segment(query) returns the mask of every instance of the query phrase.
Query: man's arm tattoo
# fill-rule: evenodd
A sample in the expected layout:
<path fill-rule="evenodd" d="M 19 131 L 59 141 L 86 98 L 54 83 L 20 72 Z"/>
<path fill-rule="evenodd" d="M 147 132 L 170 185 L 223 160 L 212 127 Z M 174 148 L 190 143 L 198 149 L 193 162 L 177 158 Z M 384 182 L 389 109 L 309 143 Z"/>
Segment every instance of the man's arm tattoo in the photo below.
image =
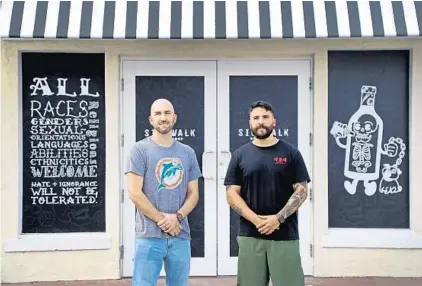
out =
<path fill-rule="evenodd" d="M 242 216 L 242 210 L 241 208 L 237 206 L 232 203 L 231 202 L 230 206 L 235 212 L 241 216 Z M 231 185 L 227 185 L 229 186 L 226 186 L 226 191 L 228 191 L 230 189 Z"/>
<path fill-rule="evenodd" d="M 307 186 L 307 182 L 305 181 L 306 182 L 301 182 L 296 184 L 293 186 L 295 191 L 288 201 L 287 203 L 279 213 L 277 213 L 277 217 L 280 218 L 281 216 L 285 219 L 297 211 L 298 209 L 306 199 L 308 190 Z"/>
<path fill-rule="evenodd" d="M 239 207 L 235 205 L 231 205 L 232 209 L 241 216 L 242 214 L 242 209 Z"/>

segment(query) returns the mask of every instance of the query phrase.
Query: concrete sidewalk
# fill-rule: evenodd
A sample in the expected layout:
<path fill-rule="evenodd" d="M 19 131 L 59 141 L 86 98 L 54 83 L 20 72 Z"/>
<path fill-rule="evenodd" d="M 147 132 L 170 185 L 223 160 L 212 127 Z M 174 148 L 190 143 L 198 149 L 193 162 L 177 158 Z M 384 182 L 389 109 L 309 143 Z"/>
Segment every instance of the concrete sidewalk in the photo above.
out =
<path fill-rule="evenodd" d="M 313 278 L 310 277 L 306 279 L 306 286 L 422 286 L 422 278 L 346 278 Z M 89 281 L 60 282 L 30 283 L 8 284 L 3 284 L 3 285 L 18 286 L 65 286 L 97 286 L 101 285 L 112 286 L 131 286 L 131 279 L 123 279 L 121 280 L 111 280 Z M 236 277 L 220 277 L 216 278 L 191 278 L 189 285 L 196 286 L 236 286 Z M 165 281 L 161 278 L 157 286 L 165 286 Z"/>

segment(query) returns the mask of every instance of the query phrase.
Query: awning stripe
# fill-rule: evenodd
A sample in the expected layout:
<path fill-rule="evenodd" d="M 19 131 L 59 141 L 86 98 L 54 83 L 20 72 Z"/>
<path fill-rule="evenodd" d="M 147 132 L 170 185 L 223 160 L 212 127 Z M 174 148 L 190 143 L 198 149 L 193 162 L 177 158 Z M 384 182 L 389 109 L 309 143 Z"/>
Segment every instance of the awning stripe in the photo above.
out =
<path fill-rule="evenodd" d="M 261 37 L 260 20 L 260 14 L 261 14 L 259 2 L 254 1 L 245 5 L 246 13 L 245 19 L 246 17 L 248 35 L 245 37 L 248 38 L 250 37 L 257 38 Z"/>
<path fill-rule="evenodd" d="M 421 35 L 422 31 L 422 1 L 417 1 L 414 3 L 416 12 L 418 27 L 420 32 L 419 32 Z"/>
<path fill-rule="evenodd" d="M 226 7 L 224 2 L 219 1 L 215 3 L 215 38 L 218 39 L 225 39 L 226 37 L 226 15 L 225 17 L 226 11 Z M 211 24 L 207 22 L 204 24 L 208 25 Z"/>
<path fill-rule="evenodd" d="M 193 38 L 196 39 L 203 39 L 204 37 L 204 3 L 195 1 L 193 4 Z"/>
<path fill-rule="evenodd" d="M 362 23 L 360 27 L 361 35 L 361 37 L 373 37 L 373 26 L 370 8 L 369 3 L 368 1 L 360 1 L 356 4 L 358 4 L 358 8 L 359 18 Z"/>
<path fill-rule="evenodd" d="M 259 23 L 260 37 L 264 39 L 268 39 L 271 38 L 271 33 L 270 8 L 270 4 L 267 2 L 259 2 Z"/>
<path fill-rule="evenodd" d="M 82 12 L 81 14 L 82 8 L 82 2 L 78 1 L 79 2 L 75 2 L 70 6 L 69 17 L 69 25 L 67 33 L 67 37 L 72 38 L 80 37 L 81 31 L 81 22 Z"/>
<path fill-rule="evenodd" d="M 347 2 L 349 20 L 350 32 L 350 36 L 353 37 L 360 37 L 362 36 L 361 31 L 361 26 L 359 14 L 358 5 L 356 2 Z"/>
<path fill-rule="evenodd" d="M 126 34 L 126 29 L 127 13 L 127 3 L 124 1 L 119 1 L 115 3 L 115 10 L 113 14 L 114 20 L 113 32 L 110 37 L 111 38 L 116 37 L 121 38 L 125 38 Z M 118 15 L 125 15 L 126 17 L 118 17 Z"/>
<path fill-rule="evenodd" d="M 339 32 L 337 16 L 335 3 L 332 1 L 328 1 L 326 2 L 325 3 L 325 7 L 326 17 L 327 29 L 328 37 L 332 37 L 335 38 L 339 37 Z"/>
<path fill-rule="evenodd" d="M 149 6 L 148 17 L 148 33 L 147 37 L 150 39 L 158 39 L 159 31 L 158 26 L 159 28 L 159 3 L 157 2 L 151 2 Z"/>
<path fill-rule="evenodd" d="M 383 24 L 381 7 L 379 2 L 372 2 L 372 1 L 369 3 L 370 7 L 372 22 L 373 35 L 376 37 L 383 37 L 384 35 L 384 31 Z"/>
<path fill-rule="evenodd" d="M 160 39 L 166 39 L 171 38 L 170 30 L 171 16 L 171 7 L 169 2 L 160 2 L 158 6 L 158 14 L 157 18 L 158 20 L 158 24 L 157 28 L 158 34 L 157 38 Z M 150 19 L 151 21 L 151 16 Z"/>
<path fill-rule="evenodd" d="M 391 2 L 387 2 L 381 1 L 380 3 L 381 5 L 383 21 L 384 29 L 385 36 L 389 37 L 393 37 L 397 36 L 397 31 L 395 25 L 393 12 Z"/>
<path fill-rule="evenodd" d="M 3 1 L 0 10 L 0 37 L 5 38 L 53 38 L 108 39 L 238 39 L 315 38 L 409 37 L 422 36 L 422 1 L 416 1 L 268 1 L 163 1 L 128 1 Z"/>
<path fill-rule="evenodd" d="M 339 1 L 335 3 L 337 19 L 338 27 L 339 38 L 349 38 L 350 36 L 350 29 L 349 14 L 347 4 L 345 1 Z"/>
<path fill-rule="evenodd" d="M 313 7 L 315 31 L 315 36 L 313 37 L 320 37 L 324 38 L 328 36 L 327 27 L 327 21 L 325 9 L 325 4 L 323 1 L 319 1 L 315 3 L 314 3 Z"/>
<path fill-rule="evenodd" d="M 20 31 L 21 36 L 25 37 L 29 37 L 32 36 L 33 32 L 35 19 L 35 15 L 37 4 L 36 2 L 28 2 L 26 6 L 24 6 L 24 8 L 22 18 L 21 33 Z"/>
<path fill-rule="evenodd" d="M 104 17 L 105 3 L 102 1 L 94 1 L 93 5 L 92 22 L 91 26 L 92 25 L 90 33 L 90 38 L 102 38 L 103 36 L 103 30 L 102 32 L 103 26 Z"/>
<path fill-rule="evenodd" d="M 85 39 L 90 38 L 91 34 L 93 9 L 93 3 L 91 2 L 84 2 L 82 5 L 81 21 L 80 28 L 80 38 Z M 135 25 L 133 26 L 136 26 L 136 22 Z"/>
<path fill-rule="evenodd" d="M 193 4 L 189 5 L 180 5 L 181 12 L 180 17 L 181 29 L 181 33 L 180 38 L 193 38 Z"/>
<path fill-rule="evenodd" d="M 34 38 L 41 38 L 44 36 L 45 32 L 48 3 L 49 2 L 41 2 L 37 4 L 36 10 L 36 14 L 34 28 L 34 33 L 33 31 Z"/>
<path fill-rule="evenodd" d="M 54 38 L 56 37 L 58 18 L 57 16 L 59 11 L 60 5 L 59 7 L 59 2 L 53 2 L 48 4 L 48 8 L 47 15 L 45 31 L 44 37 L 47 38 Z"/>
<path fill-rule="evenodd" d="M 406 22 L 406 26 L 408 34 L 412 35 L 417 34 L 419 33 L 419 29 L 418 22 L 416 15 L 416 10 L 415 5 L 413 2 L 409 1 L 404 1 L 403 4 L 405 18 Z"/>
<path fill-rule="evenodd" d="M 403 3 L 398 1 L 393 1 L 392 4 L 394 19 L 396 27 L 397 35 L 398 36 L 407 36 L 407 31 L 405 17 L 403 5 Z"/>
<path fill-rule="evenodd" d="M 248 16 L 247 3 L 243 1 L 241 2 L 237 2 L 237 30 L 238 38 L 241 39 L 247 39 L 249 35 L 248 26 Z"/>
<path fill-rule="evenodd" d="M 70 2 L 60 2 L 60 5 L 58 19 L 57 30 L 56 35 L 57 33 L 57 38 L 67 38 L 68 34 L 69 25 L 70 7 Z"/>
<path fill-rule="evenodd" d="M 10 31 L 9 36 L 13 38 L 21 36 L 20 35 L 22 26 L 22 22 L 24 6 L 24 2 L 15 2 L 14 4 L 13 2 L 13 7 L 10 24 Z M 5 6 L 6 3 L 1 4 Z"/>
<path fill-rule="evenodd" d="M 227 39 L 237 38 L 239 37 L 238 32 L 238 26 L 237 28 L 238 22 L 238 17 L 241 16 L 236 13 L 237 11 L 237 3 L 234 1 L 230 1 L 226 2 L 222 2 L 223 5 L 225 5 L 225 8 L 226 14 L 220 16 L 223 17 L 226 19 L 226 23 L 225 27 L 223 27 L 225 30 L 225 37 L 223 37 Z"/>
<path fill-rule="evenodd" d="M 172 39 L 181 39 L 182 27 L 182 7 L 181 2 L 172 2 L 171 5 L 171 15 L 170 34 Z"/>
<path fill-rule="evenodd" d="M 312 2 L 308 1 L 306 1 L 303 5 L 304 20 L 305 30 L 305 37 L 308 38 L 316 38 L 315 17 L 314 10 L 314 6 Z"/>
<path fill-rule="evenodd" d="M 287 1 L 282 1 L 281 3 L 281 7 L 282 27 L 282 37 L 285 38 L 293 38 L 293 27 L 292 12 L 291 3 Z"/>
<path fill-rule="evenodd" d="M 293 38 L 304 38 L 305 36 L 304 13 L 303 15 L 303 3 L 300 2 L 302 1 L 293 1 L 291 7 L 292 22 L 293 32 Z"/>
<path fill-rule="evenodd" d="M 104 11 L 104 19 L 108 19 L 104 21 L 103 20 L 103 25 L 102 29 L 103 33 L 102 38 L 109 39 L 113 38 L 114 24 L 114 14 L 115 4 L 116 3 L 107 1 L 105 2 Z"/>
<path fill-rule="evenodd" d="M 138 3 L 136 2 L 129 2 L 127 3 L 126 16 L 125 37 L 128 39 L 135 39 L 136 37 L 136 28 L 138 9 Z"/>

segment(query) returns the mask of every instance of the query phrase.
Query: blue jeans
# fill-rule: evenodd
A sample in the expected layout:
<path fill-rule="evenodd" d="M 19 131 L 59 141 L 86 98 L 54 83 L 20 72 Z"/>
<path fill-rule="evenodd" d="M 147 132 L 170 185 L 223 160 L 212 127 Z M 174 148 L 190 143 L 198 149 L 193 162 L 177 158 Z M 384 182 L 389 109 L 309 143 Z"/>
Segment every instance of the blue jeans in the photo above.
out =
<path fill-rule="evenodd" d="M 133 286 L 156 286 L 157 281 L 164 261 L 164 266 L 166 274 L 166 286 L 188 286 L 190 267 L 191 253 L 190 240 L 173 237 L 166 239 L 144 238 L 137 238 L 136 243 L 132 283 Z"/>

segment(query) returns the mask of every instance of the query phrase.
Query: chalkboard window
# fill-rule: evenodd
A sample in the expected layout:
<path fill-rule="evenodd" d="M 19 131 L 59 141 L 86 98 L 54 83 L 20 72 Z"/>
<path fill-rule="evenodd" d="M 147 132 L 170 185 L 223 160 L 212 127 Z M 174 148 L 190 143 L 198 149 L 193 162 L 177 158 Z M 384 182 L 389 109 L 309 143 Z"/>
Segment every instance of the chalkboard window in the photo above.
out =
<path fill-rule="evenodd" d="M 408 148 L 409 138 L 409 51 L 333 51 L 328 53 L 328 73 L 329 77 L 328 96 L 328 131 L 328 187 L 329 199 L 328 204 L 329 228 L 409 228 L 409 152 Z"/>
<path fill-rule="evenodd" d="M 22 233 L 105 232 L 105 164 L 106 160 L 105 147 L 105 54 L 47 53 L 22 53 L 21 105 L 22 123 Z"/>

